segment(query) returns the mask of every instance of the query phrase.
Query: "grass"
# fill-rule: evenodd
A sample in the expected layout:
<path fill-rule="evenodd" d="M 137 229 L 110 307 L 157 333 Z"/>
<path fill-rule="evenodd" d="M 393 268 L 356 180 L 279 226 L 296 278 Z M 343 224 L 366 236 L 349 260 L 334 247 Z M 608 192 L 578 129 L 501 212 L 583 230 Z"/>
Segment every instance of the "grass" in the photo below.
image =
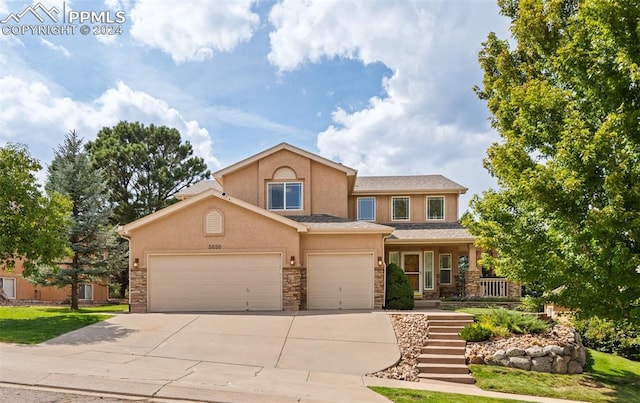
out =
<path fill-rule="evenodd" d="M 588 363 L 584 373 L 579 375 L 565 375 L 531 372 L 497 366 L 471 365 L 470 367 L 477 386 L 485 390 L 539 396 L 594 402 L 640 402 L 640 362 L 632 361 L 624 358 L 587 349 Z"/>
<path fill-rule="evenodd" d="M 587 349 L 588 363 L 584 373 L 577 375 L 565 375 L 533 372 L 497 366 L 471 365 L 470 367 L 477 386 L 484 390 L 524 395 L 547 397 L 590 402 L 640 402 L 640 362 L 633 361 L 617 356 Z M 514 400 L 504 400 L 405 389 L 372 387 L 370 388 L 397 403 L 410 402 L 511 402 Z"/>
<path fill-rule="evenodd" d="M 464 395 L 452 393 L 437 392 L 420 390 L 401 389 L 384 387 L 369 387 L 374 391 L 386 397 L 394 402 L 401 403 L 421 402 L 446 403 L 454 402 L 459 403 L 503 403 L 501 402 L 513 403 L 514 399 L 504 399 Z"/>
<path fill-rule="evenodd" d="M 0 342 L 24 344 L 38 344 L 63 334 L 104 320 L 114 316 L 107 313 L 126 311 L 126 305 L 106 305 L 100 306 L 83 307 L 78 311 L 71 311 L 68 307 L 52 306 L 18 306 L 0 307 Z"/>

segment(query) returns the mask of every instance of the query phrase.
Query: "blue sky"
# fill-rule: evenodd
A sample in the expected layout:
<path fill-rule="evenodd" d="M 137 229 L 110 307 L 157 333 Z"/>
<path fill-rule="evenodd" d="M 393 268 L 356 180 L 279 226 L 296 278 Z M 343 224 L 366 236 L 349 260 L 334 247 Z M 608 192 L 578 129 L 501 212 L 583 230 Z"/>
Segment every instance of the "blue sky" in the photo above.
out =
<path fill-rule="evenodd" d="M 490 30 L 507 39 L 509 20 L 499 15 L 494 0 L 340 1 L 285 0 L 281 1 L 142 0 L 68 1 L 46 0 L 29 2 L 0 0 L 0 20 L 41 3 L 38 13 L 46 21 L 42 23 L 32 14 L 1 24 L 0 43 L 0 144 L 15 142 L 26 144 L 33 155 L 46 165 L 67 132 L 73 129 L 90 141 L 102 127 L 115 125 L 120 119 L 176 127 L 213 171 L 284 141 L 358 169 L 360 175 L 421 174 L 440 173 L 470 189 L 462 201 L 496 184 L 481 166 L 487 147 L 499 138 L 489 125 L 486 105 L 473 94 L 472 87 L 481 84 L 482 75 L 477 60 L 477 53 Z M 13 26 L 60 25 L 63 21 L 49 21 L 42 9 L 93 13 L 103 21 L 75 23 L 76 33 L 63 35 L 17 34 Z M 121 27 L 120 35 L 81 35 L 79 26 L 87 25 L 91 31 Z M 117 15 L 126 17 L 121 24 L 115 22 Z"/>

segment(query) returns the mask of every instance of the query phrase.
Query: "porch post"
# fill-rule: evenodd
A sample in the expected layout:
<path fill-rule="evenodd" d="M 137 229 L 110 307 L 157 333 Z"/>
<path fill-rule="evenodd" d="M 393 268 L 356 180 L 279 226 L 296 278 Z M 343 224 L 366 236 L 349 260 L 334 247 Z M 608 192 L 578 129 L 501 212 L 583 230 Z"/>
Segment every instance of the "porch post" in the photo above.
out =
<path fill-rule="evenodd" d="M 477 252 L 476 248 L 474 244 L 469 244 L 469 265 L 468 270 L 466 276 L 466 280 L 465 293 L 467 298 L 480 296 L 480 279 L 481 275 L 477 263 Z"/>

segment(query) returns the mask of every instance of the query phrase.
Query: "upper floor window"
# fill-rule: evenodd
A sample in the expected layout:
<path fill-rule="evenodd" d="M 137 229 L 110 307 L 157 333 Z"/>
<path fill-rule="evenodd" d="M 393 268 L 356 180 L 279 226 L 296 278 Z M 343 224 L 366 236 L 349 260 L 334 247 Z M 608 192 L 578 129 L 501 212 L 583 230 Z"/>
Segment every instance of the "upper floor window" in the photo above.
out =
<path fill-rule="evenodd" d="M 410 198 L 406 196 L 400 197 L 392 197 L 392 220 L 395 221 L 410 220 Z"/>
<path fill-rule="evenodd" d="M 268 183 L 267 187 L 268 189 L 268 210 L 302 210 L 303 187 L 301 182 L 286 182 L 284 183 Z"/>
<path fill-rule="evenodd" d="M 357 200 L 357 219 L 363 221 L 375 221 L 375 197 L 359 197 Z"/>
<path fill-rule="evenodd" d="M 427 220 L 445 220 L 445 198 L 442 196 L 427 196 Z"/>

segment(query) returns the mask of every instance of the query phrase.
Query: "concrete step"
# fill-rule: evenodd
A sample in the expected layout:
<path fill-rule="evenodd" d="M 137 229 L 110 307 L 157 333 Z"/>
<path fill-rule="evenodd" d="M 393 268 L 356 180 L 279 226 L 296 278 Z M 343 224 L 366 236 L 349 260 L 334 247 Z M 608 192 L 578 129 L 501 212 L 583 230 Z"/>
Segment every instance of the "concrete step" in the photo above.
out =
<path fill-rule="evenodd" d="M 448 326 L 457 327 L 463 327 L 467 325 L 468 324 L 473 323 L 473 319 L 461 319 L 453 320 L 437 319 L 431 320 L 430 318 L 429 322 L 429 326 L 443 326 L 450 327 Z"/>
<path fill-rule="evenodd" d="M 417 366 L 418 371 L 421 373 L 432 373 L 455 374 L 468 374 L 469 370 L 467 366 L 463 364 L 454 364 L 432 363 L 419 363 Z"/>
<path fill-rule="evenodd" d="M 436 333 L 457 333 L 465 326 L 432 326 L 430 322 L 428 328 L 429 334 Z"/>
<path fill-rule="evenodd" d="M 456 346 L 452 347 L 446 346 L 435 346 L 429 345 L 422 348 L 421 351 L 422 354 L 429 354 L 452 355 L 458 355 L 464 357 L 465 353 L 465 347 L 460 347 Z"/>
<path fill-rule="evenodd" d="M 439 340 L 461 340 L 460 336 L 456 333 L 433 333 L 429 332 L 428 335 L 428 339 L 430 340 L 434 339 Z"/>
<path fill-rule="evenodd" d="M 429 321 L 440 321 L 444 320 L 449 321 L 473 321 L 473 315 L 454 313 L 442 313 L 428 313 L 427 315 Z"/>
<path fill-rule="evenodd" d="M 445 373 L 441 374 L 425 373 L 421 373 L 417 375 L 421 382 L 438 381 L 442 381 L 458 383 L 463 384 L 473 384 L 474 380 L 472 376 L 468 374 L 447 374 Z"/>
<path fill-rule="evenodd" d="M 429 337 L 424 344 L 427 346 L 433 346 L 456 347 L 466 347 L 466 341 L 461 339 L 441 339 Z"/>
<path fill-rule="evenodd" d="M 456 364 L 465 365 L 466 361 L 465 360 L 464 352 L 461 354 L 440 354 L 432 353 L 434 354 L 426 353 L 420 354 L 417 358 L 418 363 L 433 363 L 452 364 Z"/>

